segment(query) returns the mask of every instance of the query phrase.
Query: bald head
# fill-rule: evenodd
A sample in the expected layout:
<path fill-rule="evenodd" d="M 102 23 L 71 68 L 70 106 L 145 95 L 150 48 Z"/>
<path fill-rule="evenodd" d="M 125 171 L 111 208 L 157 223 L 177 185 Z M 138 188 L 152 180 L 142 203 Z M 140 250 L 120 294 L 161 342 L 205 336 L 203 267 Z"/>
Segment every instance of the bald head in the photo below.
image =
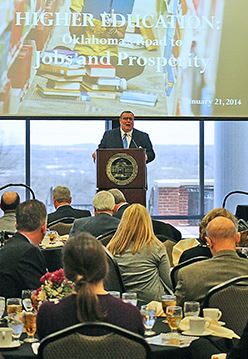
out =
<path fill-rule="evenodd" d="M 8 191 L 3 194 L 1 198 L 1 208 L 4 212 L 15 211 L 17 207 L 20 202 L 20 198 L 18 194 L 17 193 L 12 191 Z"/>
<path fill-rule="evenodd" d="M 239 242 L 240 238 L 240 234 L 237 231 L 237 227 L 233 221 L 227 218 L 223 217 L 217 217 L 210 221 L 206 229 L 206 239 L 210 247 L 212 254 L 213 254 L 221 250 L 236 250 L 236 246 Z"/>

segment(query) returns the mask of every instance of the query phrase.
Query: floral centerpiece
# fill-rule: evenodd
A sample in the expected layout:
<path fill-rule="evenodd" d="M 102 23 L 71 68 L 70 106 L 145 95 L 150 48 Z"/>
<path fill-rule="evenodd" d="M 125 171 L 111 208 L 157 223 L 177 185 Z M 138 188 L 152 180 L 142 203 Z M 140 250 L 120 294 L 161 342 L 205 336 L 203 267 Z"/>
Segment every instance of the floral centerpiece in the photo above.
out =
<path fill-rule="evenodd" d="M 60 269 L 52 273 L 48 272 L 39 279 L 42 284 L 37 290 L 35 290 L 32 296 L 32 300 L 34 307 L 38 308 L 41 303 L 47 300 L 57 300 L 62 298 L 74 292 L 75 291 L 73 282 L 69 281 L 65 278 L 63 269 Z"/>

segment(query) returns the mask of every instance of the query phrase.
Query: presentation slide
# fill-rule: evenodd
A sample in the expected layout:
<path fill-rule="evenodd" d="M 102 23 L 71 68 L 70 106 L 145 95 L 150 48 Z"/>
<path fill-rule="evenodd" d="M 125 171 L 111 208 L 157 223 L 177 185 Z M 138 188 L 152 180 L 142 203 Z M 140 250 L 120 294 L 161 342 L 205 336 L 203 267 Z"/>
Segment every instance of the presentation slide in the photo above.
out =
<path fill-rule="evenodd" d="M 192 117 L 210 119 L 246 118 L 248 114 L 248 73 L 247 69 L 248 47 L 245 39 L 248 32 L 248 24 L 246 16 L 248 9 L 248 1 L 236 2 L 229 0 L 36 0 L 0 0 L 0 117 L 46 117 L 57 118 L 70 117 L 81 118 L 118 116 L 123 110 L 132 110 L 136 116 L 159 118 Z"/>

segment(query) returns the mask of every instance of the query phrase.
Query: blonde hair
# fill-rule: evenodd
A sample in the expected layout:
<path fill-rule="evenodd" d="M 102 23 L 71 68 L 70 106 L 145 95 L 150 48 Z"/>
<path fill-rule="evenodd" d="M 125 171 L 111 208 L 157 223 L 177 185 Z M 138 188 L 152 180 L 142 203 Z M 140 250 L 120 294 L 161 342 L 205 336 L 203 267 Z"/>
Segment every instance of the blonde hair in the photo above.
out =
<path fill-rule="evenodd" d="M 131 204 L 124 212 L 121 220 L 119 224 L 116 232 L 109 243 L 107 247 L 110 252 L 114 255 L 119 254 L 123 254 L 127 248 L 131 245 L 132 247 L 132 254 L 139 252 L 144 246 L 148 246 L 148 252 L 150 249 L 150 243 L 155 242 L 162 247 L 163 245 L 155 235 L 153 230 L 152 221 L 150 216 L 146 208 L 140 204 Z"/>

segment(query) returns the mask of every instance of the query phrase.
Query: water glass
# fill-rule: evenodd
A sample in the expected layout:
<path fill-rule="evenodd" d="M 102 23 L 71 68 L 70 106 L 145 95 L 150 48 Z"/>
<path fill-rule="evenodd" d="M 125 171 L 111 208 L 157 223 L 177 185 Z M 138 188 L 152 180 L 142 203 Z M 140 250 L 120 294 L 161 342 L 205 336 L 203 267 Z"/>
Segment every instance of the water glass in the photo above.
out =
<path fill-rule="evenodd" d="M 26 290 L 22 290 L 22 302 L 24 307 L 26 311 L 31 311 L 33 310 L 32 297 L 34 291 L 29 289 L 24 289 Z"/>
<path fill-rule="evenodd" d="M 2 316 L 5 310 L 5 297 L 0 297 L 0 318 L 2 318 Z"/>
<path fill-rule="evenodd" d="M 195 317 L 199 316 L 200 310 L 200 303 L 196 301 L 186 301 L 184 304 L 184 316 L 187 317 Z"/>
<path fill-rule="evenodd" d="M 117 298 L 120 298 L 120 292 L 118 291 L 108 291 L 109 294 Z"/>
<path fill-rule="evenodd" d="M 125 292 L 126 293 L 122 293 L 122 300 L 127 303 L 131 303 L 132 305 L 137 306 L 137 293 Z"/>
<path fill-rule="evenodd" d="M 23 342 L 19 340 L 19 339 L 22 333 L 23 327 L 23 322 L 20 320 L 16 318 L 10 318 L 8 321 L 8 328 L 9 326 L 12 330 L 12 337 L 14 342 L 22 344 L 21 343 Z"/>
<path fill-rule="evenodd" d="M 143 319 L 143 323 L 145 328 L 145 333 L 143 333 L 147 336 L 155 335 L 157 333 L 151 329 L 153 328 L 153 327 L 156 321 L 157 315 L 157 311 L 156 307 L 151 306 L 147 305 L 142 305 L 141 308 L 141 314 Z"/>

